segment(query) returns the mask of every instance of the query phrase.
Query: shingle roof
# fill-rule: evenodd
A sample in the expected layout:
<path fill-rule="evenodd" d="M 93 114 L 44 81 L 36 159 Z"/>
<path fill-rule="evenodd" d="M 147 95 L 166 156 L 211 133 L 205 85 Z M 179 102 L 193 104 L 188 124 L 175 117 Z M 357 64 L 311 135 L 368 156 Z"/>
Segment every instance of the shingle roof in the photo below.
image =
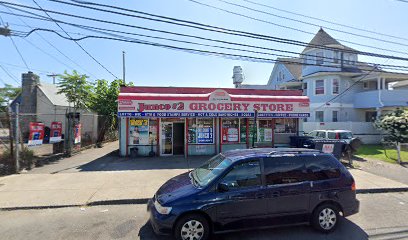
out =
<path fill-rule="evenodd" d="M 343 45 L 331 36 L 321 28 L 320 29 L 309 43 L 305 49 L 302 51 L 304 52 L 310 49 L 316 48 L 313 46 L 321 46 L 338 45 L 336 46 L 332 46 L 336 48 L 350 50 L 355 51 L 357 51 L 349 47 Z"/>
<path fill-rule="evenodd" d="M 58 90 L 59 90 L 57 86 L 53 84 L 52 84 L 41 83 L 37 85 L 38 87 L 51 102 L 53 105 L 60 106 L 69 106 L 69 103 L 65 95 L 63 94 L 57 94 Z"/>
<path fill-rule="evenodd" d="M 296 80 L 299 80 L 302 75 L 302 59 L 300 58 L 278 58 L 277 60 L 286 67 Z"/>

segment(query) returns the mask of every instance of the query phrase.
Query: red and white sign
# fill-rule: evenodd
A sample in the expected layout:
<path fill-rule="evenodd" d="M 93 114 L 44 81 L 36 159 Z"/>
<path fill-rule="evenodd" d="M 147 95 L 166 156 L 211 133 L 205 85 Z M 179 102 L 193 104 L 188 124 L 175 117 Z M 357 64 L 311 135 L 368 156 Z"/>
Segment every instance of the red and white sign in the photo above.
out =
<path fill-rule="evenodd" d="M 334 144 L 323 144 L 322 148 L 322 152 L 327 153 L 333 153 L 334 148 Z"/>
<path fill-rule="evenodd" d="M 309 117 L 309 99 L 305 96 L 280 96 L 258 95 L 230 95 L 224 90 L 219 89 L 207 94 L 174 94 L 132 93 L 120 93 L 118 101 L 118 116 L 147 117 L 253 117 L 256 110 L 259 117 L 277 117 L 275 118 L 285 117 L 290 118 Z"/>
<path fill-rule="evenodd" d="M 29 133 L 28 146 L 35 146 L 42 145 L 44 137 L 44 130 L 45 126 L 44 123 L 32 122 L 30 122 L 29 127 Z"/>
<path fill-rule="evenodd" d="M 51 125 L 50 139 L 50 143 L 56 143 L 61 141 L 62 139 L 62 122 L 52 122 Z"/>

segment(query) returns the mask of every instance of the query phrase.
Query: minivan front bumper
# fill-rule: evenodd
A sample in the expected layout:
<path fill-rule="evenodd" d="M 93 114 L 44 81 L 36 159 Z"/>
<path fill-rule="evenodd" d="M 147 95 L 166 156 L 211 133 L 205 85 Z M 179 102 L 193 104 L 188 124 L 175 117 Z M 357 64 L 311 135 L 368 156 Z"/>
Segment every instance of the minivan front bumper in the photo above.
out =
<path fill-rule="evenodd" d="M 360 201 L 356 199 L 355 200 L 352 204 L 348 205 L 348 206 L 343 208 L 343 216 L 345 217 L 355 214 L 359 212 L 360 205 Z"/>
<path fill-rule="evenodd" d="M 147 204 L 147 209 L 150 213 L 150 218 L 149 220 L 154 231 L 157 235 L 168 235 L 172 233 L 172 231 L 173 225 L 177 217 L 171 214 L 165 215 L 158 213 L 153 203 L 153 199 L 150 199 Z"/>

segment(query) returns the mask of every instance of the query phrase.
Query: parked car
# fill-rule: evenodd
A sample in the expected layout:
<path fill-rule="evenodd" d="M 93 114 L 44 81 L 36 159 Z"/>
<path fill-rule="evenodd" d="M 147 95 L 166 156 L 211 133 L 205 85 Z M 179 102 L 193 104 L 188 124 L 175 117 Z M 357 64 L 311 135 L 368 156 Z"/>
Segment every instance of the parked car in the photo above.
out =
<path fill-rule="evenodd" d="M 350 144 L 350 142 L 353 138 L 353 135 L 351 131 L 345 130 L 316 130 L 308 133 L 307 136 L 309 136 L 318 139 L 322 139 L 343 140 L 348 144 Z"/>
<path fill-rule="evenodd" d="M 339 212 L 345 217 L 359 212 L 359 202 L 356 198 L 355 185 L 354 179 L 347 169 L 330 154 L 311 149 L 299 149 L 287 148 L 281 149 L 270 148 L 266 149 L 255 149 L 235 150 L 216 155 L 201 166 L 191 171 L 172 178 L 159 188 L 153 198 L 149 200 L 147 208 L 150 213 L 150 222 L 156 234 L 171 234 L 177 239 L 189 239 L 206 240 L 214 233 L 252 228 L 262 228 L 274 226 L 309 223 L 318 230 L 324 232 L 329 232 L 335 229 L 339 221 Z"/>

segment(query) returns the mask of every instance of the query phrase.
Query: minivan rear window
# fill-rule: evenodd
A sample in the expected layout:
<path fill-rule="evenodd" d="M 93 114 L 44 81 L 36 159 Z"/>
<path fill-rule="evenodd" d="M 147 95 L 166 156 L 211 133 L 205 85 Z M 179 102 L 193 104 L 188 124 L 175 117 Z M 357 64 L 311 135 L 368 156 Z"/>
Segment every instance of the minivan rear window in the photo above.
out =
<path fill-rule="evenodd" d="M 306 180 L 311 181 L 324 180 L 336 178 L 340 177 L 341 174 L 339 164 L 338 166 L 337 161 L 334 157 L 327 155 L 318 155 L 314 156 L 303 156 L 304 161 L 305 160 L 307 172 L 306 170 Z"/>
<path fill-rule="evenodd" d="M 283 184 L 301 182 L 305 180 L 303 171 L 304 169 L 304 163 L 303 159 L 296 156 L 278 156 L 276 157 L 270 157 L 264 159 L 264 164 L 266 180 L 266 184 L 269 185 Z"/>

